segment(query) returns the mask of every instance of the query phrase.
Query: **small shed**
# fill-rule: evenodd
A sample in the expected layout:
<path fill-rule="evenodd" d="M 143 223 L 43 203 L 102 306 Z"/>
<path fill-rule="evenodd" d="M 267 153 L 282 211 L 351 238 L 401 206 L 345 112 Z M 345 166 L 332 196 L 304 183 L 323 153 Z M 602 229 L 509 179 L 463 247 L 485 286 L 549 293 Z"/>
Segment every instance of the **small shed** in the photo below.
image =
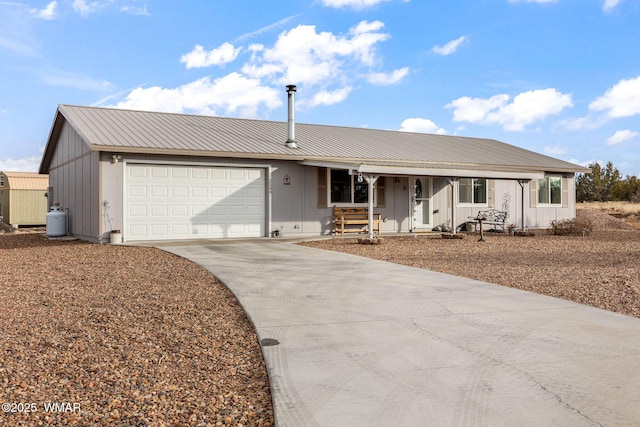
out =
<path fill-rule="evenodd" d="M 5 223 L 14 227 L 23 226 L 34 226 L 46 224 L 46 216 L 48 209 L 48 201 L 46 195 L 48 187 L 48 175 L 31 172 L 10 172 L 4 171 L 0 173 L 0 219 Z"/>

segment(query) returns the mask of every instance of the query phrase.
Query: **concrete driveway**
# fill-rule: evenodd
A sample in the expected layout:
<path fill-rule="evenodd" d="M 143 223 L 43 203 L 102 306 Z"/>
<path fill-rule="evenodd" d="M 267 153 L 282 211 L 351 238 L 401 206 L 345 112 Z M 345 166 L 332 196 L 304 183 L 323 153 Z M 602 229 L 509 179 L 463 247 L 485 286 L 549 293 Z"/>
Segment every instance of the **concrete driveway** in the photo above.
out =
<path fill-rule="evenodd" d="M 256 327 L 270 376 L 277 426 L 316 426 L 638 426 L 640 422 L 640 320 L 567 301 L 434 272 L 269 240 L 255 241 L 208 241 L 163 243 L 155 246 L 196 262 L 209 270 L 233 291 Z"/>

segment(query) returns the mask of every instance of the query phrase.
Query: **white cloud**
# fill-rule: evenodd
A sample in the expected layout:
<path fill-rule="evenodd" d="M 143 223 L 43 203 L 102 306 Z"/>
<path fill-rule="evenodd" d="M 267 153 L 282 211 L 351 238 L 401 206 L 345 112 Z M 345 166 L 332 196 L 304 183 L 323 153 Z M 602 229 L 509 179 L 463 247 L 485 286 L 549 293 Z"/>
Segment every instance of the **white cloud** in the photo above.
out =
<path fill-rule="evenodd" d="M 448 132 L 444 129 L 439 127 L 431 120 L 423 118 L 408 118 L 403 121 L 399 130 L 405 132 L 413 132 L 422 133 L 445 135 Z"/>
<path fill-rule="evenodd" d="M 350 29 L 347 36 L 337 36 L 329 32 L 316 32 L 315 26 L 301 25 L 282 33 L 272 48 L 252 49 L 253 59 L 242 67 L 242 72 L 252 78 L 270 78 L 281 84 L 291 83 L 313 85 L 329 84 L 340 79 L 351 79 L 353 75 L 348 75 L 344 69 L 347 64 L 372 66 L 375 61 L 375 45 L 388 39 L 389 35 L 378 31 L 385 25 L 378 21 L 371 22 L 363 21 Z"/>
<path fill-rule="evenodd" d="M 322 90 L 315 94 L 311 100 L 307 102 L 304 101 L 299 104 L 305 106 L 332 105 L 344 101 L 348 96 L 352 90 L 352 87 L 346 87 L 330 91 Z"/>
<path fill-rule="evenodd" d="M 522 93 L 514 97 L 512 102 L 508 103 L 510 96 L 505 94 L 496 95 L 488 99 L 464 97 L 455 100 L 445 106 L 445 108 L 454 108 L 454 120 L 484 125 L 499 124 L 507 131 L 520 131 L 532 123 L 543 120 L 549 116 L 560 113 L 565 108 L 573 106 L 570 95 L 560 93 L 554 88 L 535 90 Z"/>
<path fill-rule="evenodd" d="M 543 148 L 543 152 L 548 155 L 553 156 L 559 156 L 563 155 L 567 153 L 567 149 L 557 144 L 553 146 L 546 146 Z"/>
<path fill-rule="evenodd" d="M 282 105 L 281 93 L 272 88 L 264 86 L 258 80 L 248 78 L 237 73 L 233 73 L 212 81 L 208 76 L 190 83 L 171 89 L 167 89 L 159 87 L 138 88 L 130 92 L 125 100 L 114 106 L 120 108 L 181 113 L 189 112 L 213 115 L 219 114 L 238 115 L 242 117 L 257 117 L 259 109 L 264 108 L 271 110 Z"/>
<path fill-rule="evenodd" d="M 122 12 L 134 15 L 146 16 L 150 16 L 150 14 L 147 8 L 148 7 L 145 3 L 142 7 L 138 7 L 129 5 L 122 6 L 119 10 Z"/>
<path fill-rule="evenodd" d="M 146 4 L 141 7 L 136 5 L 134 0 L 96 0 L 92 1 L 82 0 L 73 0 L 71 6 L 74 12 L 79 13 L 81 16 L 86 17 L 100 10 L 115 9 L 121 12 L 137 15 L 149 15 Z"/>
<path fill-rule="evenodd" d="M 489 112 L 503 107 L 510 98 L 509 95 L 503 94 L 495 95 L 488 99 L 464 97 L 455 100 L 445 106 L 445 108 L 454 108 L 454 115 L 453 120 L 457 122 L 484 123 Z"/>
<path fill-rule="evenodd" d="M 38 171 L 40 164 L 41 160 L 41 156 L 35 156 L 33 157 L 27 157 L 19 159 L 8 158 L 5 160 L 0 159 L 0 171 L 30 172 L 34 172 Z"/>
<path fill-rule="evenodd" d="M 372 7 L 378 4 L 390 0 L 321 0 L 322 4 L 327 7 L 340 8 L 346 7 L 351 8 L 355 10 L 362 10 L 367 8 Z"/>
<path fill-rule="evenodd" d="M 640 134 L 634 131 L 628 130 L 622 130 L 616 132 L 610 137 L 606 140 L 607 145 L 615 145 L 623 143 L 628 141 L 634 138 Z"/>
<path fill-rule="evenodd" d="M 54 0 L 47 4 L 45 8 L 40 10 L 36 9 L 31 9 L 30 13 L 39 18 L 47 20 L 54 20 L 57 16 L 57 9 L 58 3 Z"/>
<path fill-rule="evenodd" d="M 409 67 L 405 67 L 392 71 L 394 72 L 389 73 L 370 73 L 366 76 L 366 80 L 372 85 L 385 86 L 398 84 L 403 79 L 408 75 L 409 71 Z"/>
<path fill-rule="evenodd" d="M 447 43 L 443 46 L 434 46 L 432 51 L 436 53 L 444 56 L 449 55 L 455 52 L 461 44 L 468 40 L 468 36 L 462 36 L 458 38 Z"/>
<path fill-rule="evenodd" d="M 611 12 L 614 8 L 618 6 L 619 2 L 620 4 L 622 0 L 605 0 L 603 6 L 603 11 L 609 13 L 607 12 Z"/>
<path fill-rule="evenodd" d="M 593 101 L 589 106 L 590 111 L 603 111 L 608 118 L 620 118 L 633 116 L 640 113 L 640 76 L 633 79 L 621 80 L 611 88 L 602 96 Z"/>
<path fill-rule="evenodd" d="M 196 45 L 192 51 L 184 55 L 180 58 L 180 62 L 186 64 L 187 69 L 208 67 L 214 65 L 221 65 L 232 62 L 236 59 L 242 49 L 243 48 L 236 48 L 231 44 L 225 41 L 222 45 L 207 52 L 204 49 L 202 45 Z"/>
<path fill-rule="evenodd" d="M 605 94 L 592 101 L 589 106 L 589 112 L 586 116 L 570 120 L 563 121 L 564 127 L 569 130 L 594 129 L 602 126 L 613 119 L 618 118 L 630 117 L 640 113 L 640 76 L 635 78 L 621 80 L 612 87 L 607 90 Z"/>
<path fill-rule="evenodd" d="M 347 33 L 337 35 L 330 32 L 317 32 L 315 26 L 299 25 L 280 34 L 272 47 L 253 43 L 246 47 L 236 47 L 228 42 L 208 52 L 200 44 L 180 59 L 189 68 L 225 63 L 237 59 L 240 49 L 248 53 L 245 63 L 236 71 L 213 81 L 209 76 L 174 88 L 150 87 L 140 87 L 131 91 L 124 100 L 115 106 L 123 108 L 177 112 L 195 112 L 199 114 L 213 114 L 240 115 L 244 117 L 257 117 L 260 113 L 274 109 L 282 104 L 282 90 L 286 84 L 295 84 L 306 94 L 297 104 L 302 107 L 309 106 L 330 105 L 344 101 L 354 89 L 359 79 L 372 84 L 394 84 L 399 82 L 410 72 L 407 67 L 398 69 L 386 74 L 372 71 L 381 62 L 376 53 L 377 44 L 388 39 L 389 35 L 382 32 L 385 23 L 378 21 L 362 21 L 349 29 Z"/>
<path fill-rule="evenodd" d="M 99 2 L 86 3 L 86 0 L 73 0 L 72 7 L 74 11 L 85 17 L 96 11 L 99 7 Z"/>

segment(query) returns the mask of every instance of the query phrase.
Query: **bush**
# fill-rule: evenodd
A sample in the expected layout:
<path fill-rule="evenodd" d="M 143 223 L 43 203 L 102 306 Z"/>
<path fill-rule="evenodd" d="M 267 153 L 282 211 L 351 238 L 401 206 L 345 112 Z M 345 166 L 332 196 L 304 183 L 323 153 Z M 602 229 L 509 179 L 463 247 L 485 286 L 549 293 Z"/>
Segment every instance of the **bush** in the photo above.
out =
<path fill-rule="evenodd" d="M 556 235 L 585 235 L 591 233 L 592 229 L 592 224 L 590 220 L 586 218 L 575 218 L 571 219 L 555 220 L 551 222 L 551 234 Z"/>

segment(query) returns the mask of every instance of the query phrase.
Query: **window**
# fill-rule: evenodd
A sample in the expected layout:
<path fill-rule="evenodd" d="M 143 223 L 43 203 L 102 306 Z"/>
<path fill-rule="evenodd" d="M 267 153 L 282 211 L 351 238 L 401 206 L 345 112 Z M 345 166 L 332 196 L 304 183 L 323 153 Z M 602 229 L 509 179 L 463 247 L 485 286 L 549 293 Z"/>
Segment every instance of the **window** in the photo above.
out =
<path fill-rule="evenodd" d="M 368 184 L 366 181 L 358 182 L 358 177 L 354 175 L 350 175 L 348 170 L 332 169 L 330 171 L 330 204 L 363 204 L 368 203 Z"/>
<path fill-rule="evenodd" d="M 487 179 L 465 178 L 459 179 L 458 196 L 458 204 L 470 204 L 487 205 Z"/>
<path fill-rule="evenodd" d="M 538 204 L 543 205 L 562 205 L 562 177 L 546 177 L 538 180 Z"/>

